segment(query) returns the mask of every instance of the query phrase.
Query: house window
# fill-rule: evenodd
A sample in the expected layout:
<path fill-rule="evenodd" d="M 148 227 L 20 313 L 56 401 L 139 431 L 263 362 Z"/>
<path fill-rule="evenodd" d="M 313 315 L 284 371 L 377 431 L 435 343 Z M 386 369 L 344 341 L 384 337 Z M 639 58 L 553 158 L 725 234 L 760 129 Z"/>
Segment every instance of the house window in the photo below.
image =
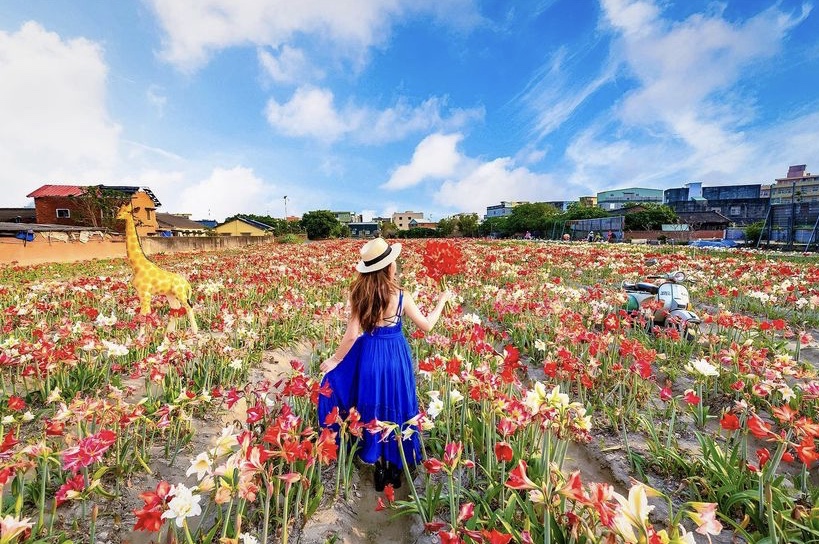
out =
<path fill-rule="evenodd" d="M 59 208 L 57 209 L 56 210 L 56 217 L 59 218 L 70 218 L 70 209 Z"/>
<path fill-rule="evenodd" d="M 741 214 L 742 212 L 741 207 L 739 206 L 731 206 L 730 209 L 730 215 L 736 216 Z"/>

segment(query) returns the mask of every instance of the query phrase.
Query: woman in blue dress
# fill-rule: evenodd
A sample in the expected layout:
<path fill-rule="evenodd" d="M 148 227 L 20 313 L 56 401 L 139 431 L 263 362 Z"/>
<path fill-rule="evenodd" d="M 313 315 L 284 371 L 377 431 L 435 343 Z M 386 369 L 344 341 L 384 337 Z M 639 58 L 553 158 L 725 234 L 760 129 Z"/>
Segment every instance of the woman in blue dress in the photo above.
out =
<path fill-rule="evenodd" d="M 400 488 L 400 476 L 403 465 L 396 435 L 411 425 L 406 424 L 419 413 L 413 362 L 409 346 L 402 329 L 402 319 L 405 314 L 421 331 L 428 332 L 435 326 L 452 295 L 448 290 L 441 293 L 436 308 L 426 316 L 419 310 L 411 295 L 404 293 L 396 279 L 396 261 L 403 247 L 398 243 L 389 245 L 380 237 L 365 244 L 360 250 L 361 258 L 356 267 L 357 273 L 350 288 L 350 314 L 345 333 L 335 353 L 321 364 L 320 369 L 326 373 L 321 384 L 330 386 L 332 393 L 329 397 L 319 396 L 319 423 L 323 424 L 328 413 L 338 406 L 340 417 L 345 418 L 351 407 L 356 407 L 364 424 L 374 420 L 398 424 L 400 429 L 388 437 L 364 431 L 358 454 L 363 461 L 375 465 L 374 480 L 376 490 L 381 491 L 386 483 Z M 421 462 L 420 440 L 417 432 L 411 432 L 409 438 L 401 441 L 407 463 L 411 466 Z"/>

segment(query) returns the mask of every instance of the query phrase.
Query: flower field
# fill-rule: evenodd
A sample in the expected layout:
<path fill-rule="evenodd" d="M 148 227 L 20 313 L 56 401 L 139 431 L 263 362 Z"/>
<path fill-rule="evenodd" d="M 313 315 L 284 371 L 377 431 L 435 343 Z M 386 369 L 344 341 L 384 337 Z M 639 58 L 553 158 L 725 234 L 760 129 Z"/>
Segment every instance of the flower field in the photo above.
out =
<path fill-rule="evenodd" d="M 458 298 L 432 334 L 406 330 L 415 357 L 421 413 L 411 422 L 360 421 L 354 410 L 346 420 L 316 421 L 320 362 L 339 344 L 345 321 L 344 299 L 360 242 L 336 241 L 298 245 L 274 244 L 229 252 L 155 256 L 155 262 L 190 279 L 200 333 L 192 334 L 179 314 L 156 302 L 155 313 L 142 319 L 126 259 L 0 268 L 0 441 L 0 543 L 127 542 L 243 543 L 308 542 L 304 524 L 339 504 L 353 504 L 370 482 L 354 458 L 357 435 L 379 432 L 385 441 L 420 431 L 426 461 L 407 473 L 401 491 L 387 486 L 372 512 L 387 524 L 412 519 L 421 530 L 407 532 L 404 542 L 732 542 L 819 542 L 819 484 L 815 441 L 819 435 L 819 261 L 816 257 L 714 252 L 617 244 L 452 241 L 464 264 L 445 279 Z M 694 341 L 684 340 L 676 328 L 650 330 L 626 311 L 621 282 L 681 269 L 693 281 L 687 286 L 703 326 Z M 434 306 L 442 278 L 428 267 L 432 247 L 439 263 L 447 248 L 439 242 L 407 241 L 402 252 L 401 281 L 423 310 Z M 346 536 L 327 530 L 317 542 L 342 542 Z M 169 320 L 179 320 L 174 332 L 165 330 Z M 337 434 L 319 423 L 338 424 Z"/>

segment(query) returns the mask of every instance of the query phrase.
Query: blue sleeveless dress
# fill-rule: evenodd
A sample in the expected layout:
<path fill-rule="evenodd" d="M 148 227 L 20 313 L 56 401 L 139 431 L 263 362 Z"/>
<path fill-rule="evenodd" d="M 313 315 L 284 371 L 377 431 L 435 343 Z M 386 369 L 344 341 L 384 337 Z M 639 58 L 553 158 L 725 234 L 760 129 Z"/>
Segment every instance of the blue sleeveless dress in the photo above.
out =
<path fill-rule="evenodd" d="M 414 431 L 408 439 L 402 441 L 407 462 L 411 467 L 422 461 L 419 435 L 415 426 L 407 425 L 407 421 L 417 416 L 419 412 L 415 377 L 410 348 L 402 328 L 403 291 L 400 291 L 397 313 L 390 319 L 394 324 L 376 328 L 359 336 L 350 350 L 340 363 L 323 378 L 322 385 L 328 384 L 333 391 L 329 397 L 319 396 L 318 410 L 319 424 L 323 425 L 327 415 L 337 405 L 341 418 L 346 418 L 351 407 L 355 406 L 361 415 L 361 422 L 365 424 L 375 419 L 398 424 L 401 430 L 411 427 Z M 372 434 L 365 429 L 358 454 L 364 462 L 373 463 L 381 458 L 402 468 L 403 464 L 398 448 L 398 442 L 394 434 L 383 440 L 380 434 Z"/>

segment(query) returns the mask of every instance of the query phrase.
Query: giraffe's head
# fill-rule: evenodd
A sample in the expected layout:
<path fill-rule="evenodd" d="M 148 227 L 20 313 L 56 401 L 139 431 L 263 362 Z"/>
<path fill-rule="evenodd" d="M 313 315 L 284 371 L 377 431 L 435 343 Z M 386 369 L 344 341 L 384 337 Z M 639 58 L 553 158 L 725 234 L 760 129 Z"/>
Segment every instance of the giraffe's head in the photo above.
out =
<path fill-rule="evenodd" d="M 119 219 L 124 220 L 130 217 L 133 217 L 134 210 L 132 205 L 129 201 L 129 203 L 123 204 L 119 209 L 116 218 Z"/>

